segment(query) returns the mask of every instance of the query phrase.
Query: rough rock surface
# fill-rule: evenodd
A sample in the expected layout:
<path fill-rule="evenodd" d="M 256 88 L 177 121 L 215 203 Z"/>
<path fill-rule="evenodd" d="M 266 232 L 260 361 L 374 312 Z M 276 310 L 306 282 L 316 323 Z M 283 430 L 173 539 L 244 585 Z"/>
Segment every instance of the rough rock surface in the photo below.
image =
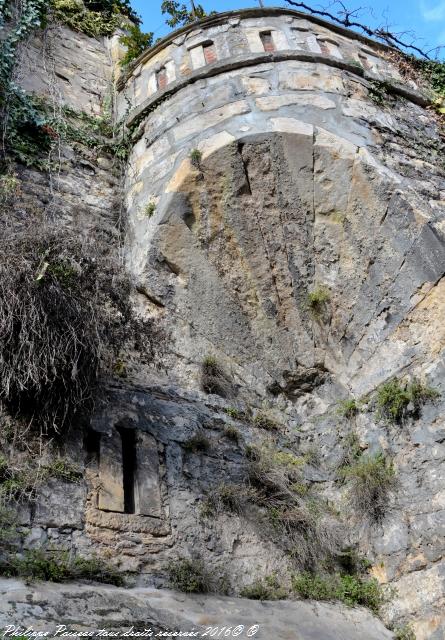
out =
<path fill-rule="evenodd" d="M 98 585 L 73 584 L 55 585 L 43 584 L 30 587 L 18 581 L 0 580 L 0 625 L 32 626 L 35 631 L 43 630 L 54 631 L 60 625 L 66 625 L 67 630 L 92 631 L 106 628 L 108 632 L 116 631 L 127 632 L 132 626 L 136 630 L 153 629 L 154 635 L 162 631 L 197 631 L 200 637 L 209 629 L 244 626 L 243 630 L 238 637 L 246 637 L 247 631 L 257 624 L 259 628 L 253 637 L 263 640 L 356 640 L 390 640 L 394 635 L 364 609 L 349 609 L 330 604 L 303 602 L 260 602 L 217 596 L 192 596 L 164 590 L 146 589 L 123 589 Z"/>

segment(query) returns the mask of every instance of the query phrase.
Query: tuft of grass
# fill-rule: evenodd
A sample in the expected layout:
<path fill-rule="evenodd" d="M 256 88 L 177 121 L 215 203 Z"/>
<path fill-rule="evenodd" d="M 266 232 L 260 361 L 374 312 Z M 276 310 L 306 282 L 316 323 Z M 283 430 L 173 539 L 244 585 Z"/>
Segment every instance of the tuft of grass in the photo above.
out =
<path fill-rule="evenodd" d="M 354 509 L 363 516 L 367 517 L 376 522 L 381 522 L 386 513 L 390 495 L 396 488 L 396 477 L 393 464 L 381 453 L 370 456 L 362 456 L 352 463 L 341 468 L 340 473 L 342 477 L 350 482 L 349 495 L 350 502 Z"/>
<path fill-rule="evenodd" d="M 264 511 L 264 532 L 277 544 L 281 545 L 284 549 L 301 568 L 309 569 L 329 561 L 336 556 L 341 547 L 342 529 L 339 523 L 329 511 L 325 502 L 309 495 L 309 490 L 304 487 L 302 468 L 306 460 L 289 452 L 275 449 L 270 445 L 263 445 L 259 447 L 251 447 L 249 467 L 249 479 L 256 492 L 256 502 Z"/>
<path fill-rule="evenodd" d="M 360 407 L 356 399 L 350 399 L 348 400 L 344 400 L 340 402 L 337 412 L 340 416 L 350 419 L 356 416 L 360 411 Z"/>
<path fill-rule="evenodd" d="M 416 640 L 416 636 L 411 626 L 408 624 L 402 627 L 398 627 L 394 629 L 394 640 Z"/>
<path fill-rule="evenodd" d="M 377 405 L 379 417 L 386 420 L 392 424 L 400 424 L 406 419 L 411 416 L 416 418 L 420 415 L 422 407 L 428 402 L 437 399 L 440 395 L 438 391 L 421 383 L 419 380 L 415 379 L 410 383 L 404 382 L 397 378 L 393 378 L 381 386 L 377 392 Z"/>
<path fill-rule="evenodd" d="M 73 465 L 71 462 L 65 459 L 58 459 L 53 461 L 49 464 L 44 466 L 43 469 L 45 477 L 51 477 L 73 483 L 77 483 L 82 479 L 83 475 L 81 470 Z"/>
<path fill-rule="evenodd" d="M 183 449 L 187 451 L 192 453 L 203 452 L 210 450 L 211 443 L 209 439 L 202 431 L 198 431 L 197 433 L 192 436 L 186 441 L 183 444 Z"/>
<path fill-rule="evenodd" d="M 4 455 L 0 454 L 0 501 L 4 504 L 15 502 L 17 503 L 22 501 L 31 499 L 35 494 L 35 490 L 37 482 L 37 477 L 34 477 L 33 470 L 29 468 L 19 468 L 13 467 Z"/>
<path fill-rule="evenodd" d="M 224 433 L 227 438 L 232 441 L 236 443 L 239 443 L 241 437 L 240 432 L 237 428 L 232 425 L 229 425 L 224 429 Z"/>
<path fill-rule="evenodd" d="M 204 564 L 201 560 L 185 559 L 169 563 L 168 569 L 168 573 L 171 587 L 179 591 L 186 593 L 208 593 L 210 589 L 210 579 L 205 569 Z"/>
<path fill-rule="evenodd" d="M 237 409 L 233 407 L 226 407 L 225 409 L 224 407 L 224 412 L 230 417 L 236 420 L 239 420 L 242 416 L 242 412 Z"/>
<path fill-rule="evenodd" d="M 269 431 L 279 431 L 279 426 L 277 422 L 264 412 L 258 412 L 255 417 L 253 421 L 254 426 Z"/>
<path fill-rule="evenodd" d="M 156 203 L 153 201 L 151 201 L 145 206 L 144 211 L 144 215 L 149 218 L 150 218 L 155 214 L 156 210 Z"/>
<path fill-rule="evenodd" d="M 250 585 L 243 588 L 240 592 L 240 596 L 248 599 L 264 601 L 273 601 L 286 599 L 289 595 L 287 589 L 280 585 L 279 581 L 276 575 L 272 574 L 261 580 L 256 581 Z"/>
<path fill-rule="evenodd" d="M 342 474 L 341 470 L 346 467 L 353 465 L 359 460 L 363 453 L 359 438 L 355 431 L 351 431 L 347 433 L 344 439 L 344 448 L 343 457 L 341 462 L 339 466 L 339 474 L 342 478 Z"/>
<path fill-rule="evenodd" d="M 330 295 L 329 291 L 326 287 L 318 286 L 308 293 L 307 298 L 307 305 L 313 315 L 318 316 L 322 313 L 330 299 Z"/>
<path fill-rule="evenodd" d="M 190 159 L 191 163 L 195 168 L 200 169 L 201 167 L 202 156 L 202 152 L 198 149 L 197 150 L 196 148 L 191 150 L 190 155 Z"/>
<path fill-rule="evenodd" d="M 202 363 L 201 380 L 201 386 L 203 391 L 210 394 L 215 394 L 225 398 L 230 398 L 233 394 L 232 385 L 227 374 L 214 356 L 209 355 L 204 358 Z"/>
<path fill-rule="evenodd" d="M 368 579 L 353 575 L 345 574 L 333 574 L 329 575 L 319 574 L 314 574 L 306 572 L 293 577 L 292 582 L 292 588 L 301 598 L 325 601 L 334 600 L 340 601 L 349 606 L 355 606 L 360 605 L 368 608 L 375 613 L 379 613 L 380 609 L 386 598 L 382 588 L 376 579 L 372 578 Z"/>
<path fill-rule="evenodd" d="M 28 580 L 39 580 L 57 582 L 63 582 L 71 580 L 86 579 L 123 587 L 124 581 L 123 576 L 113 568 L 108 566 L 101 560 L 97 558 L 90 559 L 78 558 L 71 560 L 66 552 L 55 554 L 50 554 L 41 550 L 26 550 L 20 555 L 11 555 L 3 559 L 0 563 L 0 574 L 9 577 L 22 577 Z"/>
<path fill-rule="evenodd" d="M 113 373 L 117 376 L 121 378 L 126 378 L 127 376 L 127 367 L 125 361 L 120 358 L 118 358 L 115 362 L 113 366 Z"/>

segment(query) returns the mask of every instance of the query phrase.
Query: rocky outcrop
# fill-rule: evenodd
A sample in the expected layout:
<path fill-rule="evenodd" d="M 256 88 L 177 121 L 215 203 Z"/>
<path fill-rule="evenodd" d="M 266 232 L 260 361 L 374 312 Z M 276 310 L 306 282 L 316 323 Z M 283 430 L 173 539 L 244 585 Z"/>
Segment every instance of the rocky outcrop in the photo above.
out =
<path fill-rule="evenodd" d="M 59 634 L 74 631 L 78 633 L 104 630 L 108 633 L 145 633 L 144 637 L 151 637 L 147 632 L 151 629 L 153 637 L 165 631 L 165 637 L 174 632 L 195 632 L 198 637 L 224 627 L 232 630 L 235 637 L 252 637 L 268 640 L 272 637 L 277 640 L 387 640 L 394 636 L 364 609 L 348 609 L 330 604 L 277 602 L 256 602 L 225 597 L 189 595 L 179 594 L 171 591 L 139 588 L 127 590 L 93 584 L 42 585 L 31 587 L 17 581 L 0 581 L 0 625 L 19 625 L 22 629 L 30 626 L 35 631 L 48 631 L 51 635 L 59 628 Z"/>

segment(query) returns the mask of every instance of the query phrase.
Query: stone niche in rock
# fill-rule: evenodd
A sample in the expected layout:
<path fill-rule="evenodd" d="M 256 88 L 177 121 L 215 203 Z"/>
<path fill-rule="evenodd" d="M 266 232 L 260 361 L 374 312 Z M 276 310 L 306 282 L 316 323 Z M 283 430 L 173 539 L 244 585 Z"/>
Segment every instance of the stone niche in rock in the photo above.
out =
<path fill-rule="evenodd" d="M 86 448 L 88 453 L 87 470 L 89 481 L 89 493 L 87 499 L 87 523 L 106 529 L 120 529 L 130 531 L 157 532 L 162 536 L 168 523 L 162 496 L 159 447 L 156 439 L 149 433 L 134 426 L 131 421 L 125 419 L 106 424 L 102 423 L 97 431 L 91 431 L 86 438 Z"/>

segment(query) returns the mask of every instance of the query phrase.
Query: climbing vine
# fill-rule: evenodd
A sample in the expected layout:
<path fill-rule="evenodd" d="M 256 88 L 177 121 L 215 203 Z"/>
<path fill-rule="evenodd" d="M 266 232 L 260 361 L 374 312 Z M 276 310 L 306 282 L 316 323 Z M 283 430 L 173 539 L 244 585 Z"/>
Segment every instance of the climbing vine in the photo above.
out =
<path fill-rule="evenodd" d="M 15 161 L 44 170 L 48 168 L 50 152 L 56 141 L 77 142 L 124 160 L 128 153 L 128 140 L 116 135 L 118 127 L 112 127 L 108 117 L 94 117 L 64 109 L 56 116 L 53 109 L 42 99 L 27 93 L 15 82 L 15 69 L 18 62 L 20 46 L 34 30 L 45 27 L 49 16 L 91 36 L 110 35 L 127 17 L 136 22 L 129 34 L 130 44 L 128 58 L 139 56 L 140 50 L 151 43 L 151 34 L 141 34 L 136 17 L 127 0 L 85 0 L 84 4 L 73 0 L 52 0 L 51 4 L 45 0 L 0 0 L 0 26 L 7 25 L 7 37 L 0 42 L 0 113 L 1 123 L 0 174 L 7 175 L 12 174 L 11 162 Z M 137 32 L 137 39 L 132 31 Z"/>
<path fill-rule="evenodd" d="M 43 26 L 46 19 L 47 4 L 45 0 L 22 0 L 16 4 L 8 0 L 0 0 L 0 26 L 8 23 L 8 35 L 0 42 L 0 113 L 2 124 L 2 138 L 0 172 L 5 173 L 7 166 L 7 150 L 11 151 L 14 158 L 27 165 L 31 164 L 34 157 L 39 164 L 44 153 L 51 146 L 51 137 L 44 128 L 46 123 L 35 103 L 34 99 L 19 87 L 14 80 L 14 72 L 19 46 L 34 30 Z"/>

